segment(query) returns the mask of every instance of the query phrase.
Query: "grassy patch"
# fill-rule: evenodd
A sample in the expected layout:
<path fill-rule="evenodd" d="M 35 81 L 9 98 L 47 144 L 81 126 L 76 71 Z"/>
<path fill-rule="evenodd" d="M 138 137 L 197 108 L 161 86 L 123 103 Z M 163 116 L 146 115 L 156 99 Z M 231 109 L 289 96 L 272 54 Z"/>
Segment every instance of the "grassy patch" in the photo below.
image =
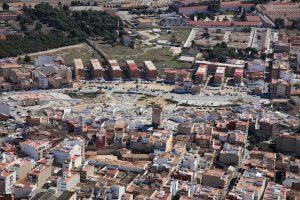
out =
<path fill-rule="evenodd" d="M 155 64 L 158 69 L 165 68 L 178 68 L 176 69 L 184 68 L 188 68 L 192 65 L 189 63 L 178 62 L 176 58 L 169 52 L 170 47 L 156 48 L 151 46 L 145 47 L 139 47 L 135 49 L 131 49 L 131 48 L 118 45 L 114 46 L 112 46 L 108 44 L 104 44 L 101 42 L 97 42 L 98 47 L 100 48 L 108 55 L 109 59 L 114 59 L 118 60 L 119 64 L 124 66 L 126 60 L 134 60 L 138 66 L 141 66 L 145 60 L 150 60 Z"/>
<path fill-rule="evenodd" d="M 71 97 L 72 98 L 77 98 L 75 99 L 80 98 L 85 98 L 89 99 L 91 98 L 95 98 L 97 97 L 97 93 L 78 93 L 70 92 L 68 93 L 64 93 L 67 95 Z"/>
<path fill-rule="evenodd" d="M 121 57 L 124 55 L 135 55 L 141 53 L 141 52 L 143 49 L 144 48 L 139 48 L 133 49 L 129 47 L 118 45 L 113 46 L 102 41 L 93 41 L 93 45 L 94 44 L 103 50 L 108 56 L 108 57 L 113 59 L 119 56 Z"/>
<path fill-rule="evenodd" d="M 233 102 L 231 103 L 237 104 L 242 103 L 240 104 L 245 103 L 244 99 L 240 98 L 239 98 L 231 101 Z"/>
<path fill-rule="evenodd" d="M 165 99 L 166 103 L 169 104 L 177 104 L 178 102 L 176 100 L 170 99 Z"/>
<path fill-rule="evenodd" d="M 85 45 L 83 47 L 66 49 L 44 54 L 45 55 L 57 57 L 62 57 L 64 60 L 66 64 L 66 65 L 71 66 L 73 65 L 73 60 L 77 58 L 81 58 L 83 60 L 84 64 L 88 65 L 90 61 L 90 59 L 95 58 L 99 59 L 99 61 L 103 61 L 103 58 L 96 52 L 91 48 Z M 38 56 L 32 56 L 33 60 Z"/>
<path fill-rule="evenodd" d="M 154 102 L 150 102 L 146 105 L 146 109 L 149 108 L 154 107 L 152 106 L 156 103 Z"/>
<path fill-rule="evenodd" d="M 136 55 L 130 56 L 126 56 L 127 59 L 131 59 L 135 60 L 138 65 L 140 65 L 146 60 L 150 60 L 155 64 L 158 69 L 167 68 L 189 68 L 191 64 L 187 63 L 178 62 L 175 57 L 174 58 L 170 52 L 169 53 L 169 48 L 165 47 L 166 48 L 152 49 L 151 49 L 147 51 L 142 54 L 135 56 Z"/>
<path fill-rule="evenodd" d="M 138 101 L 143 101 L 152 97 L 148 95 L 142 95 L 144 96 L 140 96 L 138 99 Z"/>
<path fill-rule="evenodd" d="M 175 34 L 178 40 L 184 42 L 186 41 L 191 31 L 190 27 L 189 29 L 182 29 L 172 30 Z"/>
<path fill-rule="evenodd" d="M 191 29 L 189 28 L 187 29 L 175 29 L 177 30 L 173 29 L 172 32 L 173 33 L 170 33 L 162 32 L 159 37 L 158 40 L 169 40 L 167 41 L 171 40 L 173 34 L 175 34 L 176 38 L 179 42 L 183 44 L 187 39 L 191 31 Z"/>

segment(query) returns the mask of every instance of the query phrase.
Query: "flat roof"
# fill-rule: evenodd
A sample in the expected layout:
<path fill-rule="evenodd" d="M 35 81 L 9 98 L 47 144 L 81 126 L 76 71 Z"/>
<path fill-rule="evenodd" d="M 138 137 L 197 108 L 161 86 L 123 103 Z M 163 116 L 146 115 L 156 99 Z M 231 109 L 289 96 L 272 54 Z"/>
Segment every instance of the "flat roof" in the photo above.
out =
<path fill-rule="evenodd" d="M 208 6 L 190 6 L 188 7 L 181 7 L 179 8 L 179 12 L 190 11 L 196 11 L 194 10 L 199 11 L 206 11 L 208 8 Z"/>
<path fill-rule="evenodd" d="M 147 70 L 157 70 L 155 66 L 152 61 L 144 61 L 145 66 L 149 69 Z"/>
<path fill-rule="evenodd" d="M 225 67 L 218 67 L 215 73 L 218 74 L 224 74 L 225 72 Z"/>
<path fill-rule="evenodd" d="M 84 69 L 84 67 L 82 59 L 74 59 L 74 64 L 77 70 L 78 69 Z"/>
<path fill-rule="evenodd" d="M 130 70 L 134 71 L 138 71 L 139 70 L 138 67 L 134 61 L 135 60 L 126 60 L 126 62 L 128 66 L 130 69 Z"/>
<path fill-rule="evenodd" d="M 244 64 L 238 64 L 222 63 L 215 62 L 203 61 L 197 60 L 196 63 L 199 64 L 213 65 L 218 66 L 224 67 L 237 68 L 244 68 Z"/>
<path fill-rule="evenodd" d="M 164 69 L 164 73 L 170 74 L 174 74 L 189 75 L 190 73 L 190 72 L 186 70 L 182 69 Z"/>
<path fill-rule="evenodd" d="M 242 75 L 243 73 L 243 69 L 236 69 L 234 73 L 234 75 Z"/>
<path fill-rule="evenodd" d="M 120 70 L 121 72 L 121 69 L 117 61 L 118 60 L 108 60 L 109 64 L 109 65 L 112 69 L 113 70 Z"/>
<path fill-rule="evenodd" d="M 138 18 L 137 21 L 140 23 L 151 23 L 154 22 L 150 19 L 146 18 L 147 19 L 142 18 Z"/>
<path fill-rule="evenodd" d="M 103 69 L 98 59 L 91 59 L 90 61 L 93 68 L 96 69 L 103 70 Z"/>
<path fill-rule="evenodd" d="M 196 74 L 201 74 L 206 72 L 207 70 L 207 66 L 205 65 L 198 67 Z"/>

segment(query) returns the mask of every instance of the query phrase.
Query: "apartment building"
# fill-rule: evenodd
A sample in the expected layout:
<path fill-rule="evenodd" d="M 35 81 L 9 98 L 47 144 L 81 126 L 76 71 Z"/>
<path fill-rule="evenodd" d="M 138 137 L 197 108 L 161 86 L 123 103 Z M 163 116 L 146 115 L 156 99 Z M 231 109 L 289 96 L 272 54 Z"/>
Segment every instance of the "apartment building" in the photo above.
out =
<path fill-rule="evenodd" d="M 103 79 L 103 68 L 100 63 L 98 59 L 92 59 L 90 60 L 91 66 L 91 74 L 93 79 L 101 79 L 99 80 Z"/>
<path fill-rule="evenodd" d="M 262 138 L 267 139 L 271 137 L 279 131 L 279 125 L 280 121 L 275 117 L 271 115 L 272 116 L 265 116 L 260 119 L 259 119 L 258 123 L 259 129 L 257 132 L 257 135 Z"/>
<path fill-rule="evenodd" d="M 34 72 L 33 70 L 33 75 L 35 80 L 37 81 L 39 88 L 43 88 L 44 89 L 48 88 L 49 85 L 48 82 L 47 76 L 41 72 L 37 70 L 35 70 Z"/>
<path fill-rule="evenodd" d="M 277 60 L 278 61 L 274 61 L 272 67 L 271 74 L 271 78 L 274 79 L 279 79 L 281 78 L 281 74 L 288 71 L 290 67 L 289 63 L 285 61 L 281 61 Z"/>
<path fill-rule="evenodd" d="M 200 84 L 204 83 L 205 79 L 206 81 L 207 71 L 207 65 L 200 65 L 197 70 L 195 76 L 195 83 Z"/>
<path fill-rule="evenodd" d="M 8 78 L 9 76 L 10 70 L 13 69 L 20 69 L 21 67 L 22 66 L 18 64 L 13 62 L 2 62 L 4 63 L 0 63 L 0 76 L 4 76 L 4 78 Z"/>
<path fill-rule="evenodd" d="M 71 68 L 66 66 L 67 65 L 60 64 L 58 64 L 63 62 L 54 62 L 52 63 L 46 63 L 35 68 L 35 72 L 36 71 L 43 73 L 46 77 L 50 77 L 55 75 L 60 77 L 65 80 L 64 81 L 68 83 L 68 82 L 72 81 L 72 73 Z"/>
<path fill-rule="evenodd" d="M 218 67 L 214 75 L 214 84 L 215 86 L 219 86 L 223 84 L 225 77 L 225 67 Z"/>
<path fill-rule="evenodd" d="M 88 164 L 89 163 L 84 163 L 80 168 L 78 171 L 80 175 L 80 182 L 84 182 L 88 180 L 90 176 L 93 176 L 95 171 L 95 169 L 94 165 Z"/>
<path fill-rule="evenodd" d="M 242 147 L 240 146 L 231 145 L 228 143 L 226 143 L 225 142 L 224 147 L 221 151 L 219 157 L 219 162 L 224 164 L 227 165 L 238 165 L 240 162 L 243 155 Z"/>
<path fill-rule="evenodd" d="M 181 7 L 178 9 L 178 13 L 184 15 L 189 16 L 199 13 L 208 13 L 208 6 L 192 6 L 190 7 Z"/>
<path fill-rule="evenodd" d="M 297 64 L 296 71 L 299 72 L 300 72 L 300 51 L 298 51 L 297 54 Z"/>
<path fill-rule="evenodd" d="M 126 71 L 128 72 L 128 76 L 130 80 L 138 80 L 140 78 L 139 69 L 138 67 L 133 60 L 127 60 L 126 63 Z"/>
<path fill-rule="evenodd" d="M 234 83 L 239 85 L 240 84 L 242 83 L 243 75 L 244 72 L 243 69 L 236 69 L 234 73 L 234 78 L 233 76 L 234 80 Z"/>
<path fill-rule="evenodd" d="M 131 136 L 131 140 L 130 147 L 132 151 L 139 152 L 147 153 L 152 152 L 157 153 L 157 154 L 166 152 L 170 151 L 172 147 L 173 135 L 166 130 L 160 130 L 151 134 L 150 134 L 146 132 L 139 132 L 138 134 L 134 135 Z"/>
<path fill-rule="evenodd" d="M 262 199 L 267 183 L 267 180 L 258 173 L 255 171 L 245 171 L 235 187 L 234 187 L 232 191 L 229 192 L 227 199 L 231 200 L 240 199 Z"/>
<path fill-rule="evenodd" d="M 286 80 L 280 79 L 272 79 L 270 84 L 269 87 L 269 96 L 272 98 L 286 98 L 286 99 L 290 98 L 291 90 L 291 86 Z"/>
<path fill-rule="evenodd" d="M 267 200 L 280 199 L 285 200 L 287 197 L 287 191 L 285 187 L 279 184 L 273 183 L 275 182 L 268 182 L 267 186 L 264 193 L 262 200 Z"/>
<path fill-rule="evenodd" d="M 46 182 L 49 177 L 51 177 L 52 172 L 51 168 L 52 167 L 47 165 L 41 164 L 38 165 L 30 171 L 28 175 L 28 179 L 29 181 L 37 184 L 37 188 L 41 189 L 42 187 Z"/>
<path fill-rule="evenodd" d="M 7 169 L 2 169 L 4 170 L 0 170 L 0 193 L 3 194 L 12 194 L 12 190 L 14 183 L 15 185 L 16 179 L 16 171 L 11 171 Z"/>
<path fill-rule="evenodd" d="M 153 105 L 152 110 L 152 125 L 157 127 L 161 125 L 162 119 L 162 106 L 158 104 L 154 104 L 156 105 Z"/>
<path fill-rule="evenodd" d="M 158 71 L 156 67 L 155 66 L 152 61 L 144 61 L 144 66 L 145 76 L 147 80 L 151 81 L 155 81 L 157 79 L 158 75 Z"/>
<path fill-rule="evenodd" d="M 6 168 L 7 169 L 10 171 L 16 171 L 16 179 L 19 180 L 24 179 L 28 174 L 32 168 L 32 164 L 30 159 L 20 158 L 17 159 L 9 163 Z"/>
<path fill-rule="evenodd" d="M 65 171 L 63 173 L 63 177 L 58 178 L 57 183 L 57 187 L 59 191 L 63 191 L 68 190 L 70 191 L 74 189 L 77 184 L 80 183 L 80 178 L 79 174 L 75 172 Z"/>
<path fill-rule="evenodd" d="M 22 84 L 22 82 L 23 82 L 30 79 L 31 77 L 31 72 L 29 70 L 22 68 L 14 68 L 10 70 L 9 75 L 9 79 L 12 83 L 17 84 Z"/>
<path fill-rule="evenodd" d="M 117 61 L 115 60 L 108 60 L 108 69 L 109 75 L 111 80 L 121 80 L 122 76 L 122 71 Z"/>
<path fill-rule="evenodd" d="M 28 140 L 20 143 L 21 151 L 21 152 L 30 157 L 36 160 L 39 160 L 45 156 L 45 155 L 51 147 L 51 142 L 46 140 Z"/>
<path fill-rule="evenodd" d="M 75 78 L 77 80 L 84 80 L 85 78 L 85 74 L 84 65 L 82 59 L 74 59 L 74 64 L 73 68 L 74 66 L 73 70 L 74 68 Z"/>
<path fill-rule="evenodd" d="M 81 159 L 84 159 L 85 151 L 85 149 L 84 144 L 85 146 L 84 140 L 80 138 L 76 139 L 70 139 L 66 138 L 66 139 L 61 142 L 61 143 L 50 150 L 50 155 L 51 153 L 54 157 L 56 163 L 63 166 L 70 166 L 65 164 L 68 163 L 69 165 L 71 161 L 72 167 L 80 167 L 81 165 Z M 77 158 L 78 160 L 79 158 L 80 162 L 78 162 Z"/>
<path fill-rule="evenodd" d="M 271 152 L 261 151 L 257 150 L 253 150 L 250 152 L 250 156 L 243 162 L 243 169 L 246 170 L 255 170 L 260 173 L 264 176 L 268 178 L 273 179 L 275 178 L 275 166 L 276 154 Z"/>
<path fill-rule="evenodd" d="M 300 155 L 300 137 L 296 134 L 280 134 L 280 135 L 276 137 L 276 150 L 280 152 L 287 153 L 296 153 L 297 157 L 298 156 Z"/>
<path fill-rule="evenodd" d="M 168 83 L 184 82 L 184 80 L 189 78 L 190 76 L 190 72 L 186 70 L 169 69 L 164 69 L 163 72 L 164 81 Z"/>
<path fill-rule="evenodd" d="M 271 2 L 267 4 L 263 4 L 258 7 L 258 10 L 265 14 L 267 16 L 274 21 L 277 18 L 286 19 L 290 20 L 297 19 L 300 17 L 300 7 L 299 3 L 287 2 Z"/>
<path fill-rule="evenodd" d="M 232 12 L 236 11 L 240 8 L 241 8 L 247 12 L 249 12 L 250 11 L 252 6 L 254 6 L 254 4 L 246 3 L 242 3 L 239 1 L 222 1 L 220 4 L 220 11 L 225 12 L 227 11 Z"/>
<path fill-rule="evenodd" d="M 226 174 L 226 173 L 224 170 L 215 168 L 216 169 L 206 169 L 203 173 L 202 178 L 202 182 L 200 183 L 204 186 L 212 187 L 221 189 L 226 188 L 228 184 L 230 179 L 230 175 Z"/>

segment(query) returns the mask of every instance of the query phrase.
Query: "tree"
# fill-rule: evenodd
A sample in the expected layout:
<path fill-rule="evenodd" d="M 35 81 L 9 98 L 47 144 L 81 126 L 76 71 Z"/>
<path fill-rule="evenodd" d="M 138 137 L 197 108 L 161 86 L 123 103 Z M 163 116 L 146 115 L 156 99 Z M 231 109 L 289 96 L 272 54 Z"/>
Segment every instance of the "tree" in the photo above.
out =
<path fill-rule="evenodd" d="M 9 4 L 8 4 L 4 2 L 2 6 L 3 11 L 9 11 Z"/>
<path fill-rule="evenodd" d="M 62 7 L 62 2 L 58 2 L 58 6 L 60 10 Z"/>
<path fill-rule="evenodd" d="M 210 35 L 207 31 L 203 33 L 202 36 L 203 38 L 208 39 L 210 38 Z"/>
<path fill-rule="evenodd" d="M 292 28 L 298 30 L 300 30 L 300 19 L 296 19 L 294 20 L 293 20 L 292 24 Z"/>
<path fill-rule="evenodd" d="M 26 24 L 21 24 L 21 30 L 26 33 L 28 30 L 28 28 Z"/>
<path fill-rule="evenodd" d="M 267 56 L 266 53 L 262 53 L 261 55 L 261 59 L 264 60 L 266 60 Z"/>
<path fill-rule="evenodd" d="M 135 47 L 135 40 L 133 40 L 135 39 L 131 40 L 129 47 L 130 45 L 130 48 L 134 49 Z"/>
<path fill-rule="evenodd" d="M 41 23 L 39 22 L 37 22 L 35 28 L 35 30 L 40 31 L 42 28 L 43 27 Z"/>
<path fill-rule="evenodd" d="M 26 63 L 31 62 L 31 57 L 27 55 L 25 55 L 24 60 L 24 62 L 28 62 Z"/>
<path fill-rule="evenodd" d="M 241 22 L 242 21 L 246 21 L 246 15 L 245 11 L 243 11 L 240 17 Z"/>
<path fill-rule="evenodd" d="M 174 43 L 172 44 L 177 43 L 178 43 L 178 39 L 176 34 L 174 33 L 172 33 L 171 38 L 171 43 Z"/>
<path fill-rule="evenodd" d="M 191 42 L 191 46 L 194 47 L 196 46 L 196 43 L 193 39 Z"/>
<path fill-rule="evenodd" d="M 275 29 L 282 29 L 284 25 L 284 20 L 280 18 L 276 18 L 275 21 Z"/>
<path fill-rule="evenodd" d="M 227 62 L 226 61 L 226 58 L 222 56 L 218 58 L 218 62 L 223 63 Z"/>
<path fill-rule="evenodd" d="M 83 6 L 83 3 L 79 1 L 71 1 L 71 6 Z"/>
<path fill-rule="evenodd" d="M 261 35 L 257 35 L 257 39 L 260 40 L 261 40 Z"/>
<path fill-rule="evenodd" d="M 220 6 L 221 5 L 215 3 L 213 4 L 208 5 L 208 8 L 207 8 L 209 12 L 215 13 L 219 12 Z"/>
<path fill-rule="evenodd" d="M 9 35 L 5 41 L 0 41 L 0 58 L 21 55 L 25 55 L 33 52 L 46 50 L 63 46 L 75 44 L 81 42 L 90 37 L 99 37 L 104 38 L 107 42 L 114 43 L 118 40 L 118 33 L 124 33 L 124 25 L 122 25 L 120 18 L 109 15 L 107 12 L 90 10 L 84 11 L 77 11 L 69 12 L 68 10 L 60 9 L 46 3 L 38 4 L 33 7 L 23 7 L 23 13 L 16 18 L 20 22 L 20 26 L 24 34 L 19 35 L 15 34 Z M 42 31 L 30 32 L 30 35 L 27 26 L 36 23 L 36 28 L 38 31 L 41 27 L 39 23 L 52 27 L 55 33 L 42 33 Z"/>
<path fill-rule="evenodd" d="M 63 5 L 63 10 L 65 11 L 69 10 L 69 6 L 67 5 Z"/>
<path fill-rule="evenodd" d="M 242 32 L 251 32 L 251 27 L 244 27 L 242 30 Z"/>
<path fill-rule="evenodd" d="M 237 10 L 239 12 L 241 12 L 243 10 L 242 6 L 239 6 Z"/>

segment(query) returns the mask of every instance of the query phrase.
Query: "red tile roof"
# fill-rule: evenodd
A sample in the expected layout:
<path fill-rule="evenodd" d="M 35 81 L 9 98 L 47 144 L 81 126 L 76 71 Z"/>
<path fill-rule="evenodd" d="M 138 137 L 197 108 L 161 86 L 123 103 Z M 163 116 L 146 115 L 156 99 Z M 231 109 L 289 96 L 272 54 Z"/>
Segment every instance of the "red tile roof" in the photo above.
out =
<path fill-rule="evenodd" d="M 170 69 L 166 69 L 165 68 L 164 73 L 169 74 L 178 74 L 189 75 L 189 72 L 185 70 Z"/>
<path fill-rule="evenodd" d="M 246 16 L 246 21 L 253 22 L 260 22 L 261 21 L 259 16 Z"/>
<path fill-rule="evenodd" d="M 191 7 L 180 7 L 179 9 L 179 13 L 186 11 L 188 11 L 192 10 L 193 12 L 193 10 L 202 11 L 206 11 L 208 7 L 209 6 L 193 6 Z"/>
<path fill-rule="evenodd" d="M 230 2 L 221 2 L 220 5 L 221 8 L 226 7 L 237 7 L 241 6 L 241 2 L 237 1 L 232 1 Z"/>
<path fill-rule="evenodd" d="M 188 25 L 193 26 L 214 26 L 216 27 L 221 26 L 225 27 L 234 26 L 252 26 L 256 27 L 260 26 L 260 22 L 254 22 L 256 21 L 251 22 L 247 21 L 238 21 L 234 22 L 224 21 L 208 21 L 210 22 L 204 21 L 188 21 Z"/>

